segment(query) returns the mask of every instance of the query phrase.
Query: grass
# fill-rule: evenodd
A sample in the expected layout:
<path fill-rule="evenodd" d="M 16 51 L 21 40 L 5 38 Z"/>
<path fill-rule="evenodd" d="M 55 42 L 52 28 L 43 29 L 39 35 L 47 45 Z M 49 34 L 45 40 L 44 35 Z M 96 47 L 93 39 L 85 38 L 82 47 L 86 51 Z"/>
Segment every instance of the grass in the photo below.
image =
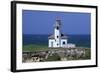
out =
<path fill-rule="evenodd" d="M 56 54 L 55 55 L 49 56 L 48 57 L 45 61 L 60 61 L 60 57 Z"/>
<path fill-rule="evenodd" d="M 91 51 L 88 47 L 88 49 L 85 49 L 86 54 L 84 58 L 85 59 L 91 59 Z"/>
<path fill-rule="evenodd" d="M 24 45 L 23 47 L 23 51 L 33 51 L 44 50 L 48 48 L 48 46 L 44 45 L 36 45 L 30 44 L 32 45 Z"/>

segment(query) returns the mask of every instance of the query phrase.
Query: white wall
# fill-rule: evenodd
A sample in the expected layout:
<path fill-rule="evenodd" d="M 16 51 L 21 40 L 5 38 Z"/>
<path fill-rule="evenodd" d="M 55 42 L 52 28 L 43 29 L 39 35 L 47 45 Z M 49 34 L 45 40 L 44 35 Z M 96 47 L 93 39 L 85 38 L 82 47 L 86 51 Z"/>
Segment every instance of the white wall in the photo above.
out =
<path fill-rule="evenodd" d="M 10 70 L 10 1 L 12 0 L 0 0 L 0 73 L 11 73 Z M 42 71 L 34 72 L 35 73 L 99 73 L 100 71 L 100 67 L 96 68 L 88 68 L 74 69 L 57 70 L 47 71 Z M 43 1 L 48 2 L 63 3 L 79 4 L 94 5 L 99 5 L 100 8 L 100 0 L 32 0 L 34 1 L 38 1 L 42 2 Z M 98 52 L 99 56 L 99 67 L 100 65 L 100 45 L 99 46 Z M 100 25 L 98 26 L 100 32 Z M 99 44 L 100 42 L 100 38 L 98 40 L 99 40 Z M 99 38 L 100 36 L 100 34 L 99 32 Z M 100 10 L 99 8 L 99 12 L 100 13 Z M 100 20 L 100 18 L 97 19 Z M 100 16 L 100 14 L 99 13 L 99 16 Z M 29 72 L 32 73 L 33 73 L 33 72 Z M 98 23 L 100 24 L 100 22 Z M 25 73 L 27 73 L 26 71 Z"/>
<path fill-rule="evenodd" d="M 61 39 L 61 47 L 66 47 L 67 45 L 67 39 Z M 62 43 L 65 42 L 65 44 Z"/>
<path fill-rule="evenodd" d="M 49 47 L 55 47 L 55 40 L 53 39 L 49 39 Z M 53 41 L 53 45 L 52 43 Z"/>

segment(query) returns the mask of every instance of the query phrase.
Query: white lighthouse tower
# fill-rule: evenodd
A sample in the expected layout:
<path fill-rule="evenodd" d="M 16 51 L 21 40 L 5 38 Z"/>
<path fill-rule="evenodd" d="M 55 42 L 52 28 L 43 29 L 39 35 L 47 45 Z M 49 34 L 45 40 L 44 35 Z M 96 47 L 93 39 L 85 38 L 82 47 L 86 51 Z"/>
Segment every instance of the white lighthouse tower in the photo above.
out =
<path fill-rule="evenodd" d="M 56 22 L 54 26 L 54 35 L 55 43 L 55 47 L 62 47 L 60 46 L 61 42 L 60 44 L 61 40 L 61 22 L 59 18 L 57 16 L 56 21 Z"/>

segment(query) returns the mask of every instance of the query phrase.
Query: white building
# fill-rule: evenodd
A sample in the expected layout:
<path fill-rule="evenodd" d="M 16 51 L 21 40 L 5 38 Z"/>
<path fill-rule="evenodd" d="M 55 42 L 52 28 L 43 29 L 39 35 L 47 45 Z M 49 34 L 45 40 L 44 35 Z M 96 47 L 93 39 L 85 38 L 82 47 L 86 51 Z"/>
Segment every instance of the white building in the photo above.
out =
<path fill-rule="evenodd" d="M 54 34 L 48 37 L 49 41 L 48 42 L 48 47 L 54 47 L 52 48 L 63 47 L 64 48 L 65 47 L 70 48 L 71 46 L 71 48 L 75 47 L 75 44 L 70 43 L 72 44 L 68 44 L 68 37 L 61 33 L 61 20 L 57 18 L 56 21 L 55 25 L 54 26 Z"/>

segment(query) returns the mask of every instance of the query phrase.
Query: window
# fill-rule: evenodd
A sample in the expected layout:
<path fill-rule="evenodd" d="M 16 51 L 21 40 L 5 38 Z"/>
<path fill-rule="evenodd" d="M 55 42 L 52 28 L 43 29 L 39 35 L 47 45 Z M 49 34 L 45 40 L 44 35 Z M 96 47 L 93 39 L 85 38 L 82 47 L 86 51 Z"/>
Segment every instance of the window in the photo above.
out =
<path fill-rule="evenodd" d="M 63 41 L 63 44 L 65 44 L 65 41 Z"/>
<path fill-rule="evenodd" d="M 57 26 L 56 28 L 58 31 L 59 27 L 59 26 Z"/>
<path fill-rule="evenodd" d="M 58 36 L 57 37 L 58 39 Z"/>

